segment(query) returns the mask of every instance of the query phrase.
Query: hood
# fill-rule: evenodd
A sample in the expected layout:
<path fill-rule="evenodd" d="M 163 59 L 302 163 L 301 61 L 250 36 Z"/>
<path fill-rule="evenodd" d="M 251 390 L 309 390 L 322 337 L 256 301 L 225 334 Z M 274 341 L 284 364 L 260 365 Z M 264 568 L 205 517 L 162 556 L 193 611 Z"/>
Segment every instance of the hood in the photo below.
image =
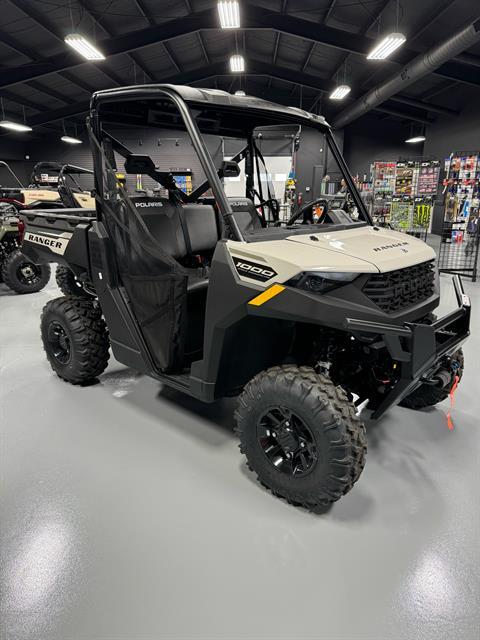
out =
<path fill-rule="evenodd" d="M 434 250 L 422 241 L 406 234 L 382 228 L 368 226 L 348 230 L 350 229 L 329 233 L 321 233 L 291 236 L 286 241 L 342 254 L 350 259 L 355 258 L 372 264 L 381 272 L 396 270 L 434 259 L 435 255 Z"/>

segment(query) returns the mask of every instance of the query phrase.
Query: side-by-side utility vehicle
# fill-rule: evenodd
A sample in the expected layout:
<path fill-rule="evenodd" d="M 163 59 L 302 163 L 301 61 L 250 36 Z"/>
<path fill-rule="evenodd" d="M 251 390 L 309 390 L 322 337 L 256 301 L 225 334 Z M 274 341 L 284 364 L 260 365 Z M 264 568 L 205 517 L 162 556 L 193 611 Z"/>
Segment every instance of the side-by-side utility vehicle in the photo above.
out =
<path fill-rule="evenodd" d="M 41 207 L 57 205 L 54 200 L 58 199 L 58 194 L 51 190 L 40 189 L 36 187 L 26 188 L 8 164 L 4 161 L 0 161 L 1 176 L 0 181 L 0 281 L 17 293 L 32 293 L 41 290 L 47 283 L 50 277 L 50 267 L 48 263 L 38 264 L 31 261 L 19 250 L 23 231 L 23 224 L 18 217 L 18 210 L 27 208 L 31 210 Z M 14 186 L 7 186 L 3 183 L 7 174 L 8 184 L 13 179 Z"/>
<path fill-rule="evenodd" d="M 469 333 L 470 303 L 457 276 L 453 280 L 459 308 L 438 319 L 433 313 L 440 301 L 434 251 L 423 242 L 404 234 L 374 226 L 324 118 L 301 110 L 220 91 L 168 85 L 145 85 L 95 92 L 88 121 L 94 159 L 96 211 L 62 210 L 26 212 L 23 250 L 33 259 L 64 263 L 97 298 L 63 297 L 48 301 L 42 313 L 41 332 L 46 355 L 55 373 L 78 386 L 93 381 L 106 369 L 110 345 L 116 360 L 202 401 L 211 402 L 226 396 L 239 396 L 235 419 L 241 450 L 261 482 L 275 494 L 310 509 L 323 508 L 351 490 L 365 464 L 366 438 L 359 408 L 367 403 L 375 420 L 397 403 L 414 408 L 427 407 L 444 400 L 463 373 L 462 345 Z M 279 131 L 293 131 L 298 141 L 296 152 L 297 169 L 303 154 L 346 181 L 349 203 L 344 207 L 345 192 L 323 197 L 318 190 L 318 166 L 312 167 L 313 224 L 294 213 L 287 221 L 280 220 L 278 201 L 265 185 L 270 141 L 284 139 Z M 189 148 L 195 186 L 188 195 L 178 187 L 172 174 L 179 161 L 168 157 L 168 136 Z M 146 193 L 132 195 L 128 185 L 143 175 Z M 126 173 L 126 184 L 118 183 L 116 172 Z"/>
<path fill-rule="evenodd" d="M 49 162 L 42 161 L 36 164 L 32 173 L 32 183 L 38 188 L 44 187 L 55 188 L 59 198 L 54 207 L 73 209 L 86 209 L 91 215 L 95 208 L 95 201 L 92 195 L 93 185 L 93 171 L 83 167 L 67 163 Z M 55 278 L 58 286 L 64 295 L 74 295 L 87 298 L 91 295 L 77 280 L 73 272 L 65 264 L 58 264 L 55 273 Z"/>

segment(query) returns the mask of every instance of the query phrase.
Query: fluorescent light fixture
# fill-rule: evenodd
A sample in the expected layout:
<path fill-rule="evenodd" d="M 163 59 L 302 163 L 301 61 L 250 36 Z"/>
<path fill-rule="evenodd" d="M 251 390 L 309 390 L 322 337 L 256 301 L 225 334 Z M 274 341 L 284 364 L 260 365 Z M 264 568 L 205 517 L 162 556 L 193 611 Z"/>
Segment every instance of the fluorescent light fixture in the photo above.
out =
<path fill-rule="evenodd" d="M 237 92 L 236 90 L 234 95 L 239 96 L 244 96 L 247 94 L 242 90 L 238 90 Z"/>
<path fill-rule="evenodd" d="M 350 86 L 346 85 L 338 85 L 332 92 L 329 97 L 330 99 L 335 100 L 342 100 L 351 90 Z"/>
<path fill-rule="evenodd" d="M 245 64 L 243 56 L 239 55 L 232 55 L 230 58 L 230 68 L 231 72 L 238 73 L 244 72 L 245 68 Z"/>
<path fill-rule="evenodd" d="M 240 27 L 240 17 L 239 4 L 238 0 L 220 0 L 217 5 L 222 29 L 231 29 Z"/>
<path fill-rule="evenodd" d="M 30 126 L 20 123 L 10 121 L 6 120 L 2 120 L 1 122 L 0 120 L 0 126 L 6 129 L 19 132 L 28 132 L 33 130 Z"/>
<path fill-rule="evenodd" d="M 80 139 L 66 135 L 65 135 L 61 137 L 61 141 L 71 144 L 82 144 L 82 142 Z"/>
<path fill-rule="evenodd" d="M 77 33 L 73 33 L 65 36 L 65 42 L 79 53 L 88 60 L 104 60 L 105 56 L 91 43 L 83 36 Z"/>
<path fill-rule="evenodd" d="M 401 33 L 391 33 L 380 41 L 374 48 L 367 56 L 367 59 L 384 59 L 388 57 L 406 41 L 406 36 Z"/>
<path fill-rule="evenodd" d="M 422 142 L 426 140 L 426 137 L 421 135 L 417 136 L 415 136 L 405 140 L 406 143 L 417 143 Z"/>

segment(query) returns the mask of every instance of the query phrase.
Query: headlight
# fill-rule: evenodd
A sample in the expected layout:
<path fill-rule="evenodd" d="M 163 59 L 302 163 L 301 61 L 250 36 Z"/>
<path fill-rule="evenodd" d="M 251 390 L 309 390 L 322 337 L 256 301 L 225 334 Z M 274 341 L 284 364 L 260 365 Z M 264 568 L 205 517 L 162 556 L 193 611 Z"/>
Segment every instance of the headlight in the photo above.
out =
<path fill-rule="evenodd" d="M 302 272 L 284 284 L 318 294 L 323 294 L 347 284 L 357 278 L 360 274 L 356 273 L 334 272 L 310 271 L 312 272 Z"/>

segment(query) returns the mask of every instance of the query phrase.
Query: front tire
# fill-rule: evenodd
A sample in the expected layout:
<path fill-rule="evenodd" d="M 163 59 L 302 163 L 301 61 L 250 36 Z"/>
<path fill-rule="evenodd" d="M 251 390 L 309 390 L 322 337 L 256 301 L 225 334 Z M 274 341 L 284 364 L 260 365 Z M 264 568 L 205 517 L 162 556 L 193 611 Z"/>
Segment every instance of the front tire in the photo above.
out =
<path fill-rule="evenodd" d="M 24 294 L 37 292 L 44 288 L 49 281 L 51 272 L 49 264 L 35 264 L 30 260 L 18 249 L 8 255 L 2 266 L 2 277 L 5 284 L 12 290 L 20 294 Z"/>
<path fill-rule="evenodd" d="M 88 293 L 83 287 L 81 282 L 76 278 L 74 273 L 67 267 L 63 265 L 58 265 L 55 273 L 56 283 L 59 288 L 65 296 L 74 296 L 88 299 L 92 299 L 93 296 Z"/>
<path fill-rule="evenodd" d="M 44 307 L 41 318 L 41 335 L 45 351 L 50 364 L 59 377 L 75 385 L 84 385 L 92 383 L 107 367 L 109 356 L 109 343 L 108 332 L 99 307 L 94 301 L 70 297 L 62 297 L 49 301 Z"/>
<path fill-rule="evenodd" d="M 334 385 L 327 376 L 318 374 L 311 368 L 287 365 L 272 368 L 260 373 L 249 382 L 240 396 L 235 414 L 236 432 L 240 439 L 240 449 L 246 456 L 248 465 L 257 475 L 259 481 L 276 495 L 283 498 L 292 504 L 313 510 L 325 507 L 339 499 L 350 490 L 358 479 L 364 467 L 367 446 L 364 426 L 355 413 L 355 409 L 342 388 Z"/>
<path fill-rule="evenodd" d="M 446 387 L 440 387 L 422 383 L 415 390 L 399 402 L 400 406 L 416 410 L 431 407 L 439 403 L 448 398 L 452 385 L 452 383 Z M 454 376 L 458 376 L 460 382 L 463 375 L 464 367 L 464 356 L 461 348 L 448 359 L 448 365 L 451 370 L 453 380 Z"/>

